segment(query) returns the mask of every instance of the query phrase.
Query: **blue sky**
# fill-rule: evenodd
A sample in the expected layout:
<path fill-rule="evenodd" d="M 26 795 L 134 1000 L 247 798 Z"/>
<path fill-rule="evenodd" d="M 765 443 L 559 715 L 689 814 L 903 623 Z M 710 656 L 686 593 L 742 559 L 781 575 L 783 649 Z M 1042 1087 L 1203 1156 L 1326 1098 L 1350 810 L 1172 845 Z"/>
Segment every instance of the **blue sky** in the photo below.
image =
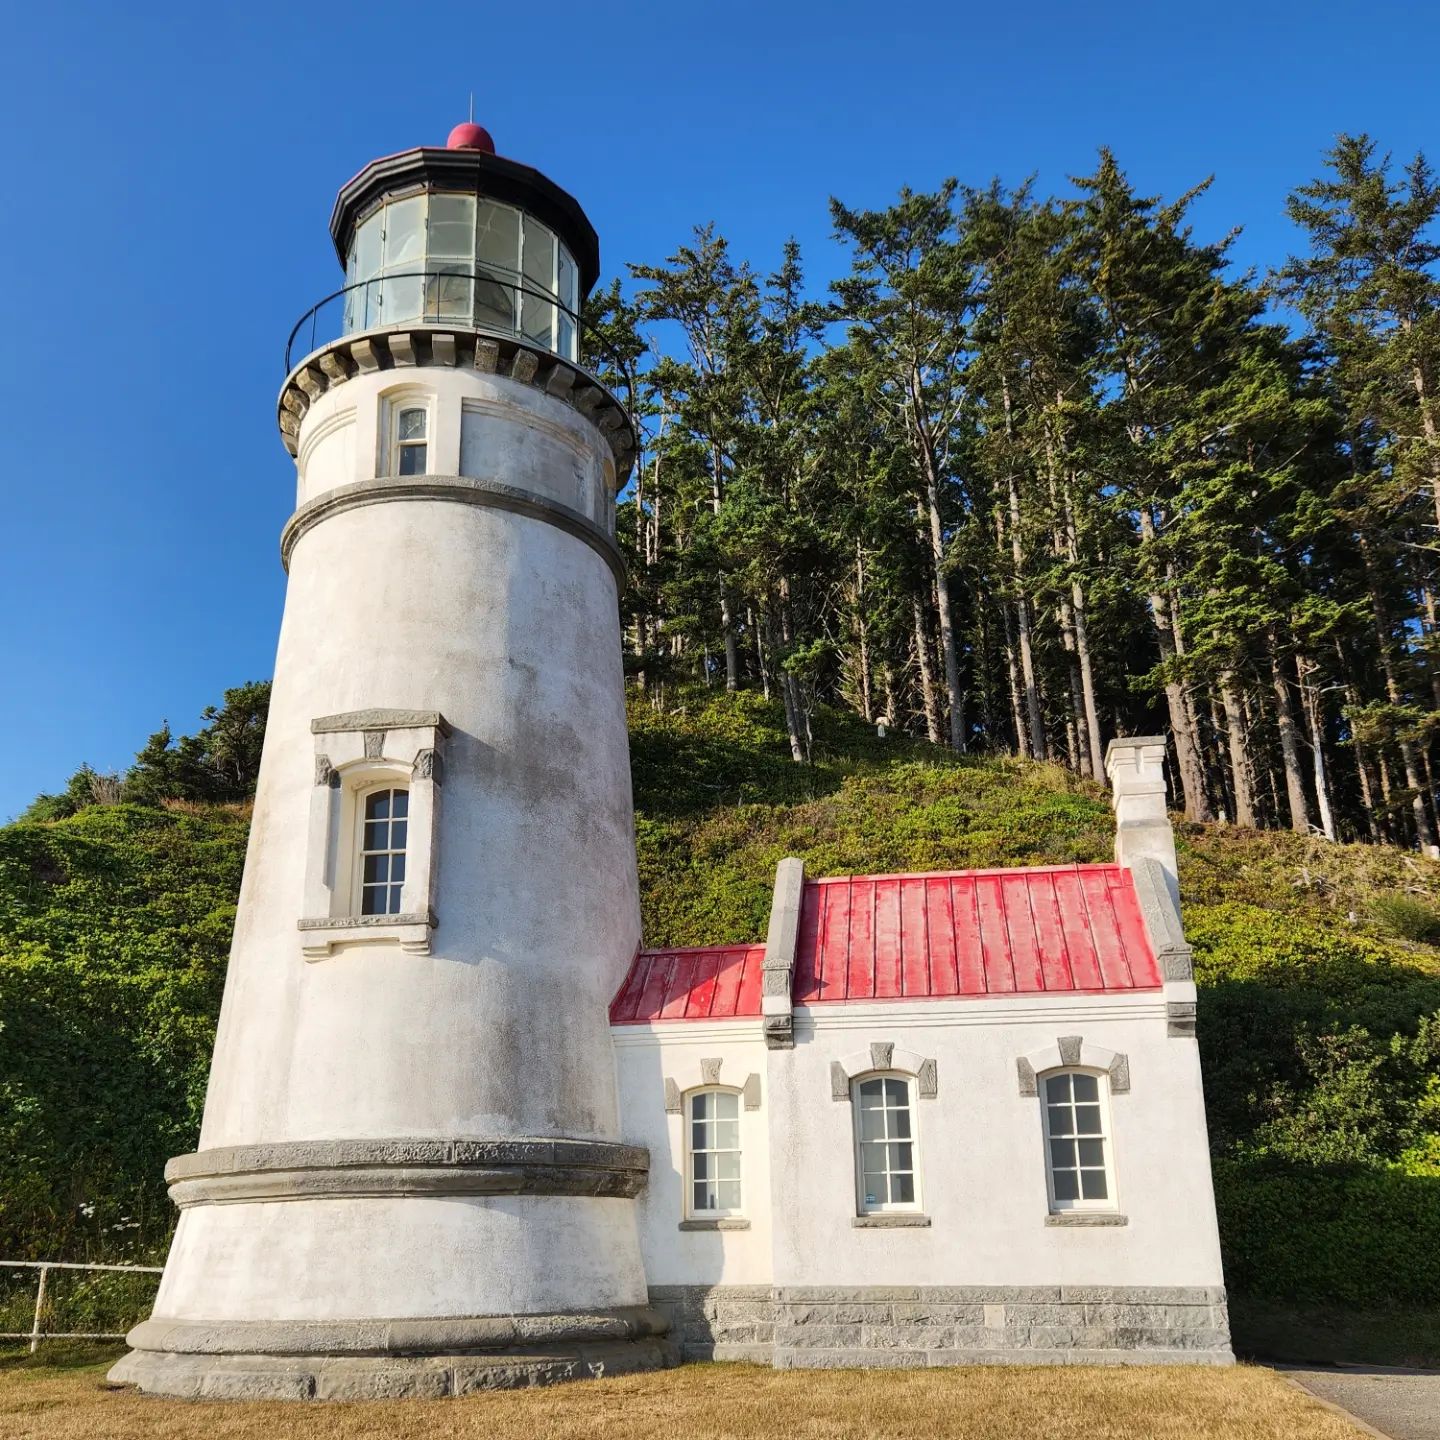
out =
<path fill-rule="evenodd" d="M 581 199 L 601 236 L 604 273 L 664 257 L 697 223 L 713 219 L 741 255 L 766 268 L 793 233 L 817 287 L 836 271 L 825 201 L 878 207 L 900 187 L 1038 176 L 1041 191 L 1060 189 L 1108 143 L 1140 187 L 1169 196 L 1214 173 L 1195 222 L 1206 237 L 1243 224 L 1238 260 L 1263 267 L 1292 242 L 1282 203 L 1339 130 L 1367 130 L 1399 155 L 1440 150 L 1435 130 L 1440 10 L 1396 0 L 1172 3 L 859 5 L 852 0 L 586 5 L 273 4 L 59 4 L 8 8 L 0 107 L 9 179 L 0 230 L 0 272 L 5 278 L 0 414 L 8 422 L 0 705 L 0 820 L 86 762 L 122 768 L 162 718 L 187 731 L 225 687 L 270 674 L 284 592 L 276 541 L 293 499 L 293 469 L 273 425 L 285 338 L 298 315 L 340 283 L 325 226 L 336 189 L 369 159 L 418 144 L 442 144 L 471 93 L 501 152 L 539 167 Z"/>

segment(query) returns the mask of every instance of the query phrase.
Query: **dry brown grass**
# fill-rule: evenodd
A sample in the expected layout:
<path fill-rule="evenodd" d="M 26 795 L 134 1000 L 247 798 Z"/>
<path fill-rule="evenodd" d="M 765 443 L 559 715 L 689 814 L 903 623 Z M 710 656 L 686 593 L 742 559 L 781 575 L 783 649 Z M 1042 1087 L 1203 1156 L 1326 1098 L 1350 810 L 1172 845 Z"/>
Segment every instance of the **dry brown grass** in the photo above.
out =
<path fill-rule="evenodd" d="M 1360 1432 L 1265 1369 L 980 1368 L 941 1371 L 783 1372 L 741 1365 L 691 1365 L 667 1373 L 585 1382 L 532 1391 L 484 1394 L 449 1400 L 334 1404 L 187 1402 L 156 1399 L 105 1386 L 103 1364 L 67 1369 L 26 1366 L 0 1371 L 0 1436 L 7 1440 L 369 1440 L 441 1440 L 441 1436 L 501 1440 L 623 1440 L 639 1437 L 704 1437 L 709 1440 L 1001 1440 L 1354 1440 Z"/>

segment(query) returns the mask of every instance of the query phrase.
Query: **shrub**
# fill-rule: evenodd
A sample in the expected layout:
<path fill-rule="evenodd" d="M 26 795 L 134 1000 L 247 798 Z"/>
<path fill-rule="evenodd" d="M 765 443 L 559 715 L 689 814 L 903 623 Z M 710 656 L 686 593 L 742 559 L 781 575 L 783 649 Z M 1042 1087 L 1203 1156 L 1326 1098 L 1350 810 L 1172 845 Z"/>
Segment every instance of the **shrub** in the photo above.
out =
<path fill-rule="evenodd" d="M 1338 1167 L 1331 1169 L 1292 1164 L 1225 1159 L 1216 1161 L 1214 1171 L 1227 1284 L 1238 1292 L 1294 1301 L 1362 1307 L 1393 1302 L 1432 1306 L 1440 1300 L 1440 1177 L 1407 1175 L 1391 1168 Z"/>
<path fill-rule="evenodd" d="M 1371 913 L 1379 928 L 1385 933 L 1402 939 L 1429 944 L 1440 944 L 1440 912 L 1424 902 L 1402 894 L 1387 894 L 1376 898 L 1371 905 Z"/>

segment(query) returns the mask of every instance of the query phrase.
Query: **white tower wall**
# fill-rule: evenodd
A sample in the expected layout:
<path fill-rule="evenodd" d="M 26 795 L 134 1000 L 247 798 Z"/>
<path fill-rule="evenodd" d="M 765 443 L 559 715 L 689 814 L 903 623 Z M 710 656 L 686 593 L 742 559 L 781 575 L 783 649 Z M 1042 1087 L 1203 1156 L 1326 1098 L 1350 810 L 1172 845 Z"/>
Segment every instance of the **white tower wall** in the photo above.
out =
<path fill-rule="evenodd" d="M 333 514 L 302 535 L 293 549 L 262 774 L 240 912 L 200 1145 L 403 1135 L 618 1137 L 606 1010 L 639 941 L 640 927 L 615 575 L 600 553 L 552 524 L 510 510 L 426 498 L 388 500 Z M 324 960 L 297 965 L 315 748 L 313 718 L 375 707 L 438 710 L 450 724 L 437 851 L 436 925 L 430 956 L 407 955 L 383 944 L 346 946 Z M 533 435 L 563 432 L 597 481 L 613 468 L 598 431 L 559 402 L 505 377 L 414 369 L 402 372 L 407 396 L 435 392 L 434 430 L 454 437 L 449 455 L 440 439 L 431 473 L 456 475 L 462 403 L 508 404 L 506 448 L 499 468 L 508 486 L 542 496 L 562 488 Z M 326 397 L 373 416 L 377 394 L 396 385 L 394 371 L 353 378 Z M 375 444 L 356 444 L 370 474 L 374 478 Z M 302 472 L 301 489 L 313 503 L 319 493 Z"/>
<path fill-rule="evenodd" d="M 535 352 L 516 345 L 510 375 L 476 367 L 441 343 L 425 365 L 427 336 L 388 336 L 389 366 L 341 367 L 297 428 L 298 507 L 281 541 L 290 576 L 250 844 L 198 1153 L 173 1162 L 168 1172 L 182 1215 L 153 1316 L 129 1337 L 136 1348 L 114 1373 L 157 1391 L 205 1395 L 424 1393 L 668 1362 L 662 1321 L 648 1309 L 633 1197 L 645 1181 L 645 1152 L 621 1143 L 607 1008 L 641 939 L 619 627 L 613 445 L 595 419 L 536 383 Z M 403 915 L 358 917 L 352 875 L 364 785 L 409 785 L 411 836 Z M 425 473 L 397 477 L 392 419 L 399 404 L 428 409 Z M 562 393 L 583 375 L 555 360 L 549 375 Z"/>

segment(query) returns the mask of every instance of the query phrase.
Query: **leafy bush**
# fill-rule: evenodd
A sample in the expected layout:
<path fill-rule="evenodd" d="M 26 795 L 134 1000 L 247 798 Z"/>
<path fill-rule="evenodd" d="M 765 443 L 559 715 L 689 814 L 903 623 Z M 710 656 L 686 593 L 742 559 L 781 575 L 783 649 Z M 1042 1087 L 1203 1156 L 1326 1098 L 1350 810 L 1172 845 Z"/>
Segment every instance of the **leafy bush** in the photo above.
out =
<path fill-rule="evenodd" d="M 1200 1010 L 1199 1032 L 1226 1280 L 1235 1291 L 1293 1301 L 1350 1305 L 1440 1302 L 1440 1066 L 1440 978 L 1415 966 L 1406 952 L 1375 939 L 1330 929 L 1243 903 L 1187 909 L 1187 932 L 1195 947 Z"/>
<path fill-rule="evenodd" d="M 174 1219 L 162 1176 L 165 1159 L 194 1147 L 243 859 L 247 817 L 242 810 L 213 809 L 197 816 L 123 805 L 89 810 L 54 824 L 21 823 L 0 829 L 0 1253 L 9 1258 L 146 1259 L 162 1252 Z"/>
<path fill-rule="evenodd" d="M 1381 929 L 1386 933 L 1403 939 L 1430 944 L 1440 944 L 1440 911 L 1412 897 L 1398 894 L 1381 895 L 1371 903 L 1371 912 Z"/>
<path fill-rule="evenodd" d="M 1226 1278 L 1232 1291 L 1294 1301 L 1361 1307 L 1392 1302 L 1433 1306 L 1440 1297 L 1440 1177 L 1407 1175 L 1393 1168 L 1323 1167 L 1226 1159 L 1215 1162 L 1216 1196 L 1223 1242 Z"/>

